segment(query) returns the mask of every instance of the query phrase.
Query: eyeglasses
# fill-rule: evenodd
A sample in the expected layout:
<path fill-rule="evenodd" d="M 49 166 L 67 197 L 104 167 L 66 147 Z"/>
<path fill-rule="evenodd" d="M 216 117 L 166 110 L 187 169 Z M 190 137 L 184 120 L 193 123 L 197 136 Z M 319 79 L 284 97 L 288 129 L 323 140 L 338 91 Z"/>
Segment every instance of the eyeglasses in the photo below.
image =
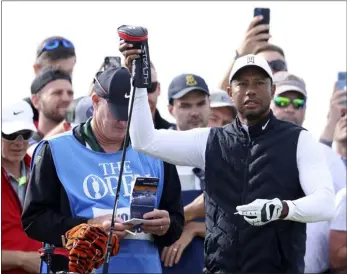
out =
<path fill-rule="evenodd" d="M 159 82 L 155 81 L 157 82 L 153 82 L 152 81 L 151 86 L 150 88 L 147 88 L 147 92 L 150 93 L 154 93 L 156 91 L 159 84 Z"/>
<path fill-rule="evenodd" d="M 2 138 L 3 138 L 8 141 L 14 141 L 20 136 L 22 136 L 24 140 L 26 140 L 30 139 L 33 135 L 33 131 L 29 131 L 25 130 L 27 131 L 21 131 L 10 134 L 9 135 L 5 134 L 2 131 Z"/>
<path fill-rule="evenodd" d="M 298 98 L 292 99 L 285 97 L 277 96 L 279 97 L 275 97 L 273 100 L 276 106 L 283 108 L 287 107 L 291 104 L 293 105 L 294 109 L 300 109 L 305 107 L 305 103 L 306 103 L 305 99 L 300 99 Z"/>
<path fill-rule="evenodd" d="M 287 71 L 287 67 L 286 62 L 282 61 L 284 60 L 277 59 L 279 60 L 275 60 L 268 62 L 268 63 L 273 73 L 281 71 Z"/>
<path fill-rule="evenodd" d="M 48 40 L 44 45 L 42 49 L 37 56 L 38 57 L 43 53 L 47 51 L 51 51 L 56 49 L 61 46 L 65 48 L 72 49 L 74 49 L 74 45 L 69 41 L 65 39 L 51 39 L 53 40 Z"/>

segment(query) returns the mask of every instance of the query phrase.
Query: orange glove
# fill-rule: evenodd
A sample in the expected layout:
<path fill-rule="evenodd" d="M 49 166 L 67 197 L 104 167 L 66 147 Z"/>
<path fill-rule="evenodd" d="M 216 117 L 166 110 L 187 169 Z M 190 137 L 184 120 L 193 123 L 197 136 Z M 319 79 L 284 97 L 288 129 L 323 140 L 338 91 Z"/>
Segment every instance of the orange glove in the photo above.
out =
<path fill-rule="evenodd" d="M 86 224 L 81 224 L 68 231 L 65 235 L 67 239 L 66 247 L 69 251 L 69 272 L 86 273 L 91 273 L 95 269 L 99 268 L 103 263 L 106 250 L 107 247 L 108 235 L 104 230 L 102 226 L 96 224 L 92 225 Z M 112 249 L 111 256 L 115 256 L 119 251 L 119 242 L 117 236 L 114 234 L 112 238 Z"/>

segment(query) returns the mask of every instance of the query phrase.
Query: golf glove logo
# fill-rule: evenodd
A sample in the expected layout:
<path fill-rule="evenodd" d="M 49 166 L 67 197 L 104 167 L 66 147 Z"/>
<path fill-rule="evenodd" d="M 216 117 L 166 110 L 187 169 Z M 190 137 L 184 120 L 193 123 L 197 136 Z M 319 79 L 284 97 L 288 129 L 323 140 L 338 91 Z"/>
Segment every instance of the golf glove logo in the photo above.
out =
<path fill-rule="evenodd" d="M 277 198 L 271 200 L 263 199 L 257 199 L 251 203 L 246 205 L 236 206 L 237 214 L 244 216 L 244 219 L 251 225 L 256 226 L 260 226 L 279 219 L 281 215 L 283 207 L 281 200 Z"/>

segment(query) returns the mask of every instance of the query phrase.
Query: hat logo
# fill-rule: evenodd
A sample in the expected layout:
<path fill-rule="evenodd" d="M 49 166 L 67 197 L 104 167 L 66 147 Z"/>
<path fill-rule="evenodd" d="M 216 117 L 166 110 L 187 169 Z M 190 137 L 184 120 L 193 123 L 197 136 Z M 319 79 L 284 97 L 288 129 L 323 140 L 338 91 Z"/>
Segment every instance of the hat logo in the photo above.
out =
<path fill-rule="evenodd" d="M 247 59 L 247 64 L 252 63 L 254 64 L 255 60 L 254 62 L 254 56 L 248 56 Z"/>
<path fill-rule="evenodd" d="M 195 79 L 193 75 L 187 75 L 186 78 L 186 85 L 190 86 L 194 86 L 197 85 L 197 81 Z"/>

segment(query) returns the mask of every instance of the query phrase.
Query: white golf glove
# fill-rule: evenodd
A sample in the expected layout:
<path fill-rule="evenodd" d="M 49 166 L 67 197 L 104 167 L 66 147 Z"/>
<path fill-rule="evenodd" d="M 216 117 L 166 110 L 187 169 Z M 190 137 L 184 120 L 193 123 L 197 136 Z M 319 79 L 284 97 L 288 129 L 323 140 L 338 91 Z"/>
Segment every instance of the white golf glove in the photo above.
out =
<path fill-rule="evenodd" d="M 263 199 L 257 199 L 250 204 L 238 206 L 236 207 L 237 213 L 245 217 L 243 218 L 251 225 L 256 226 L 260 226 L 279 219 L 281 215 L 283 207 L 281 200 L 276 198 L 271 200 Z"/>

